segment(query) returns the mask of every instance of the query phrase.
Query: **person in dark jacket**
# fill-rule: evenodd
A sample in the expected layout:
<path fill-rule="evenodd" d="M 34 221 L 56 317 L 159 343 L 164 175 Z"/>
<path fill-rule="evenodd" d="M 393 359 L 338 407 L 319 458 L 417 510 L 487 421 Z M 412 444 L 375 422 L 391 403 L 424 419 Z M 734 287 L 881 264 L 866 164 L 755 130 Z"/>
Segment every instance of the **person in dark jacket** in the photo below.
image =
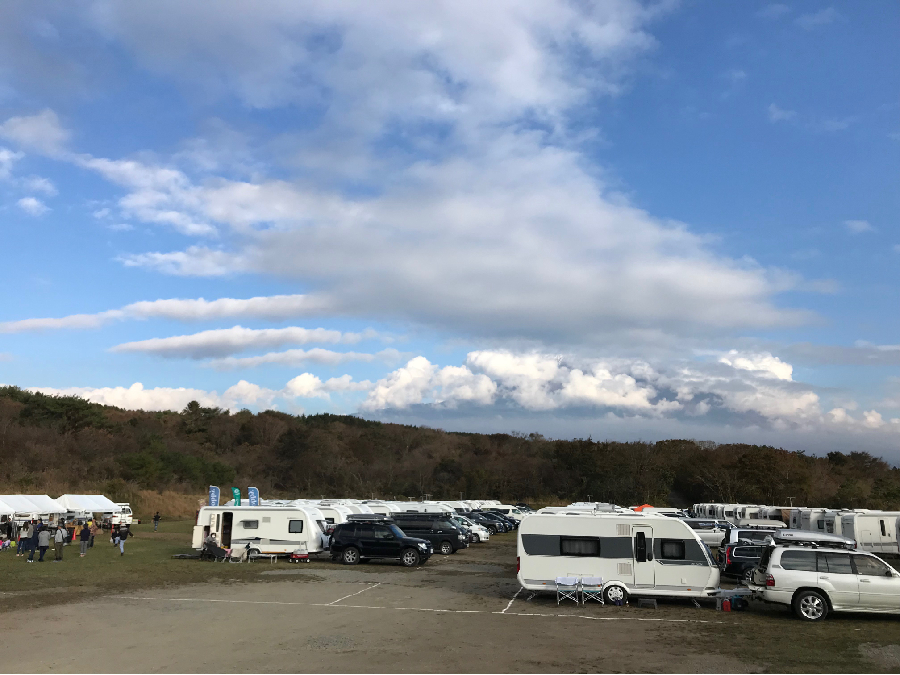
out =
<path fill-rule="evenodd" d="M 157 511 L 153 517 L 154 529 L 155 532 L 158 531 L 158 528 L 161 517 L 159 512 Z"/>
<path fill-rule="evenodd" d="M 80 557 L 84 557 L 86 555 L 90 540 L 90 530 L 87 526 L 83 526 L 81 530 L 79 535 L 80 541 Z"/>
<path fill-rule="evenodd" d="M 28 562 L 34 562 L 34 555 L 37 549 L 40 530 L 42 529 L 43 525 L 42 521 L 38 520 L 31 530 L 31 537 L 28 543 L 29 553 Z"/>
<path fill-rule="evenodd" d="M 124 556 L 124 547 L 126 539 L 130 536 L 135 536 L 130 531 L 128 525 L 122 524 L 119 529 L 118 538 L 117 542 L 120 549 L 120 556 Z"/>

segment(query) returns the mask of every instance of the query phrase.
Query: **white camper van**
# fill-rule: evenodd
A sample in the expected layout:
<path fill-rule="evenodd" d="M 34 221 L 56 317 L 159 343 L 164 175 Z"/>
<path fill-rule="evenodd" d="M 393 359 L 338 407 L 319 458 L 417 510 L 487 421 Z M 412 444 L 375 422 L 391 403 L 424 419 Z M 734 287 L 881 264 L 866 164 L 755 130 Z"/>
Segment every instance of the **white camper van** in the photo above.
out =
<path fill-rule="evenodd" d="M 192 546 L 199 551 L 210 534 L 215 534 L 218 545 L 224 548 L 240 549 L 250 545 L 251 554 L 288 554 L 304 545 L 309 553 L 317 553 L 323 550 L 325 523 L 317 509 L 295 505 L 265 506 L 207 506 L 201 508 L 194 528 Z"/>
<path fill-rule="evenodd" d="M 629 595 L 661 597 L 700 597 L 712 595 L 719 587 L 719 571 L 708 549 L 693 530 L 680 520 L 663 516 L 646 516 L 642 514 L 618 514 L 574 515 L 539 513 L 524 519 L 518 531 L 517 548 L 519 569 L 518 580 L 524 589 L 536 591 L 553 591 L 556 577 L 601 577 L 603 581 L 603 597 L 607 601 L 625 600 Z"/>

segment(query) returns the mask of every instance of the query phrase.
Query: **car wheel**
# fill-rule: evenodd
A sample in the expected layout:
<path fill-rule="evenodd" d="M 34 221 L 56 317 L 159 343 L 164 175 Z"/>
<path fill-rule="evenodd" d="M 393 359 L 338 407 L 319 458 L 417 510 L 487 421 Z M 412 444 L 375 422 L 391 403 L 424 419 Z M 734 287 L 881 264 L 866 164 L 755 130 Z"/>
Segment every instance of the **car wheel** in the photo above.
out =
<path fill-rule="evenodd" d="M 749 586 L 753 581 L 753 576 L 754 568 L 748 568 L 743 574 L 741 578 L 742 583 Z"/>
<path fill-rule="evenodd" d="M 354 565 L 358 563 L 360 559 L 359 550 L 356 548 L 351 546 L 346 548 L 343 552 L 342 557 L 343 563 L 349 565 Z"/>
<path fill-rule="evenodd" d="M 803 620 L 812 621 L 821 621 L 827 616 L 829 609 L 827 600 L 823 594 L 815 591 L 802 591 L 796 595 L 793 601 L 793 608 L 796 615 Z"/>
<path fill-rule="evenodd" d="M 628 593 L 623 587 L 616 585 L 611 585 L 603 590 L 603 595 L 604 601 L 608 604 L 624 604 L 628 597 Z"/>
<path fill-rule="evenodd" d="M 443 541 L 440 545 L 440 553 L 444 555 L 448 555 L 453 553 L 453 549 L 452 544 L 448 541 Z"/>
<path fill-rule="evenodd" d="M 420 557 L 418 552 L 414 549 L 408 548 L 402 552 L 400 560 L 402 565 L 408 567 L 414 567 L 420 564 Z"/>
<path fill-rule="evenodd" d="M 473 533 L 473 543 L 479 543 L 481 542 L 481 538 L 479 534 L 475 533 Z"/>

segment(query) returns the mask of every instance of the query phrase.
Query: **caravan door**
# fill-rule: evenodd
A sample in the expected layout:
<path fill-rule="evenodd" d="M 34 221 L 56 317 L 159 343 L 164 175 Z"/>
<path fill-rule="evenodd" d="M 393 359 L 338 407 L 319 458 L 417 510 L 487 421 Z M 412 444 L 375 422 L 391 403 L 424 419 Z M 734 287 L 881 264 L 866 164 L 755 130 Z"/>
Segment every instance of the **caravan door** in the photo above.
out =
<path fill-rule="evenodd" d="M 652 527 L 644 525 L 633 526 L 634 548 L 634 579 L 636 587 L 655 586 L 655 568 L 653 560 L 653 536 Z"/>

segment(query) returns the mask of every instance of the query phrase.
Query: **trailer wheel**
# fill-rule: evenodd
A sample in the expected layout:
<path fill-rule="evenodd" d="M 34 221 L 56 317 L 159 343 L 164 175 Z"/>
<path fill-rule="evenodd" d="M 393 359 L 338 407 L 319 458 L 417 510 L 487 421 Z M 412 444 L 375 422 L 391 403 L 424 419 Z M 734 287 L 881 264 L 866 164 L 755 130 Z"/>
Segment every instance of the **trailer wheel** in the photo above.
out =
<path fill-rule="evenodd" d="M 827 600 L 821 593 L 814 591 L 803 591 L 795 595 L 793 602 L 793 608 L 796 615 L 803 620 L 812 621 L 821 621 L 827 616 L 829 609 Z"/>
<path fill-rule="evenodd" d="M 609 604 L 623 604 L 627 601 L 628 595 L 627 591 L 623 587 L 616 585 L 611 585 L 603 590 L 603 597 L 605 602 Z"/>
<path fill-rule="evenodd" d="M 359 550 L 352 546 L 345 549 L 342 555 L 343 564 L 354 565 L 358 563 L 360 559 Z"/>
<path fill-rule="evenodd" d="M 444 555 L 448 555 L 453 553 L 453 549 L 452 544 L 448 541 L 443 541 L 440 545 L 440 553 Z"/>
<path fill-rule="evenodd" d="M 408 567 L 414 567 L 420 565 L 420 555 L 415 549 L 409 548 L 402 551 L 400 560 L 402 565 Z"/>

